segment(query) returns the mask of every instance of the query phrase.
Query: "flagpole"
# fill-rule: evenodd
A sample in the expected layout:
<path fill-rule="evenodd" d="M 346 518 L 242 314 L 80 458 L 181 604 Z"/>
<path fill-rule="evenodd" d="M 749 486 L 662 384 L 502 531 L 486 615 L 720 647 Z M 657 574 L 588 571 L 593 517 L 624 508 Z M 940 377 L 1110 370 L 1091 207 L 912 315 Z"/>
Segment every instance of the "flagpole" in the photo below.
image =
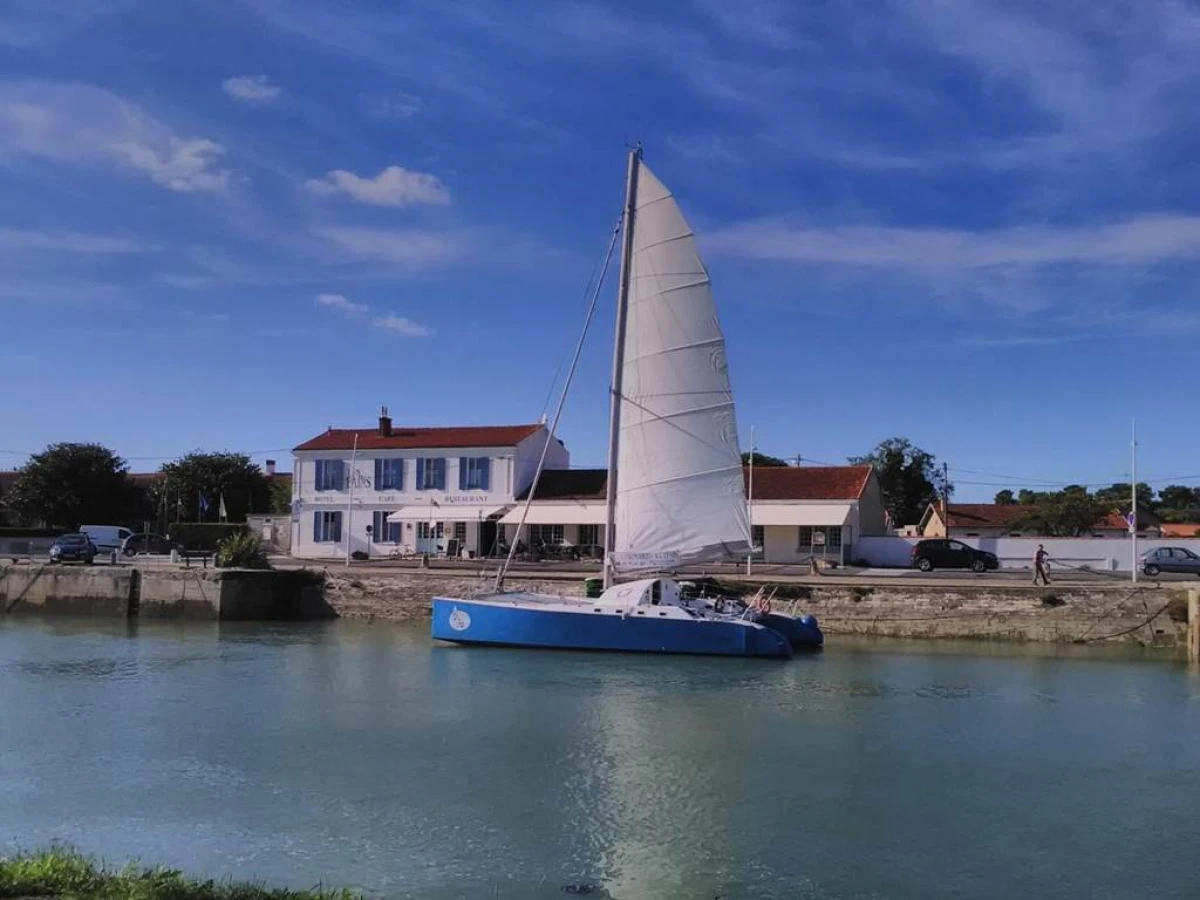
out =
<path fill-rule="evenodd" d="M 1137 450 L 1136 419 L 1133 419 L 1131 429 L 1131 479 L 1132 483 L 1131 492 L 1131 520 L 1130 524 L 1131 542 L 1131 558 L 1132 583 L 1138 583 L 1138 544 L 1137 540 L 1138 518 Z"/>
<path fill-rule="evenodd" d="M 351 558 L 352 508 L 354 493 L 355 472 L 358 438 L 358 434 L 356 430 L 354 438 L 349 476 L 349 486 L 346 521 L 346 538 L 345 565 L 349 567 Z"/>

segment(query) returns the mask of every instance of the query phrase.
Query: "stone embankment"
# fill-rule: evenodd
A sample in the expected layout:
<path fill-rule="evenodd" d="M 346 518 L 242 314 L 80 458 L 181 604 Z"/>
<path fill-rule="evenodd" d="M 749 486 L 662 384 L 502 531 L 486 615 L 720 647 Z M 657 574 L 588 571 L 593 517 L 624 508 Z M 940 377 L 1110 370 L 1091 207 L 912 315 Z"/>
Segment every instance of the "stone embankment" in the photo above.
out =
<path fill-rule="evenodd" d="M 7 614 L 80 615 L 139 618 L 173 618 L 219 620 L 300 619 L 336 617 L 336 612 L 325 602 L 322 575 L 302 570 L 274 571 L 116 566 L 65 566 L 12 564 L 0 566 L 0 612 Z"/>
<path fill-rule="evenodd" d="M 931 638 L 954 638 L 1051 642 L 1122 641 L 1147 645 L 1182 646 L 1186 635 L 1186 584 L 1131 586 L 1127 584 L 1108 584 L 1035 587 L 1014 584 L 862 585 L 840 582 L 778 585 L 774 609 L 816 615 L 829 636 L 844 634 Z M 473 576 L 411 570 L 384 574 L 327 574 L 326 598 L 341 617 L 422 620 L 429 618 L 432 596 L 467 597 L 491 585 Z M 578 574 L 555 578 L 545 575 L 507 579 L 506 588 L 581 596 L 584 586 Z M 726 586 L 742 593 L 757 591 L 758 584 L 732 583 Z"/>
<path fill-rule="evenodd" d="M 411 621 L 428 620 L 432 596 L 467 597 L 489 590 L 492 581 L 462 570 L 320 571 L 299 569 L 267 571 L 182 569 L 165 567 L 16 565 L 0 566 L 0 612 L 11 614 L 34 613 L 153 618 L 232 619 L 307 619 L 333 617 Z M 1188 583 L 1130 585 L 1118 582 L 1037 587 L 1004 582 L 898 584 L 821 578 L 803 583 L 770 584 L 776 610 L 816 614 L 827 634 L 1054 642 L 1121 641 L 1146 645 L 1184 646 L 1186 634 Z M 507 578 L 506 588 L 582 597 L 584 585 L 579 573 L 538 573 Z M 750 594 L 760 585 L 726 581 L 721 588 L 730 593 Z"/>

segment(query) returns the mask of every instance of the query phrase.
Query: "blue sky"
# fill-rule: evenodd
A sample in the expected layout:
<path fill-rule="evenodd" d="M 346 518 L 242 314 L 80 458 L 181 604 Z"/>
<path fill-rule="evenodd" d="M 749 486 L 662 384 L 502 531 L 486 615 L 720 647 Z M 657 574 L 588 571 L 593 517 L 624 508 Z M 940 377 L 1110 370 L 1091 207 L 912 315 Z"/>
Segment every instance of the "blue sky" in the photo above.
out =
<path fill-rule="evenodd" d="M 1106 483 L 1127 477 L 1129 419 L 1140 416 L 1142 477 L 1200 481 L 1196 277 L 1200 268 L 1200 8 L 1180 2 L 985 2 L 981 0 L 574 2 L 186 0 L 5 0 L 0 22 L 0 450 L 26 452 L 58 440 L 101 440 L 143 470 L 194 448 L 252 450 L 262 460 L 332 425 L 369 424 L 383 403 L 408 424 L 506 423 L 536 419 L 582 325 L 586 284 L 620 208 L 626 142 L 644 141 L 647 161 L 676 194 L 699 236 L 725 329 L 744 445 L 754 424 L 764 451 L 833 463 L 901 434 L 949 461 L 961 500 L 988 499 L 999 486 L 1072 481 Z M 578 465 L 602 465 L 612 292 L 608 291 L 565 415 L 562 433 Z"/>

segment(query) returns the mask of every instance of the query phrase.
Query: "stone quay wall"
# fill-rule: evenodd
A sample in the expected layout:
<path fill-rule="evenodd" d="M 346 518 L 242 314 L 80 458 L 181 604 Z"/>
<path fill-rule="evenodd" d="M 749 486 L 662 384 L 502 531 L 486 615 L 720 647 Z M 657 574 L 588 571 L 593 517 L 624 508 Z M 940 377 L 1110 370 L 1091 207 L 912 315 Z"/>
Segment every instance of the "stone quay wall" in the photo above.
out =
<path fill-rule="evenodd" d="M 1135 590 L 1129 585 L 1057 586 L 1038 588 L 1026 585 L 1000 584 L 911 586 L 825 582 L 817 584 L 769 584 L 766 589 L 779 588 L 772 605 L 778 611 L 814 614 L 829 637 L 840 634 L 1049 642 L 1121 641 L 1147 645 L 1182 646 L 1186 635 L 1186 585 L 1147 585 Z M 468 575 L 408 570 L 404 572 L 365 575 L 327 573 L 326 598 L 340 616 L 418 621 L 429 619 L 432 596 L 468 597 L 490 587 L 490 583 Z M 568 576 L 513 577 L 506 580 L 506 589 L 583 596 L 583 580 L 576 574 Z M 727 584 L 741 594 L 753 593 L 760 585 L 742 582 Z"/>
<path fill-rule="evenodd" d="M 6 614 L 77 615 L 113 617 L 221 620 L 332 618 L 337 614 L 325 601 L 323 575 L 300 570 L 273 571 L 117 566 L 65 566 L 12 564 L 0 567 L 0 611 Z"/>

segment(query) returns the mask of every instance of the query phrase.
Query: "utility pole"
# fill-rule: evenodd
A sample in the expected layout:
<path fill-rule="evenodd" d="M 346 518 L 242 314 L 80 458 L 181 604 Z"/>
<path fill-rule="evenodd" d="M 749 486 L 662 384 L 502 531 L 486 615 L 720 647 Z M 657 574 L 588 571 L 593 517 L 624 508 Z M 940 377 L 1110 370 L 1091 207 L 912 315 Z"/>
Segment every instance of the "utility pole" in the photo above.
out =
<path fill-rule="evenodd" d="M 945 535 L 948 539 L 950 528 L 949 511 L 950 485 L 948 471 L 948 463 L 943 461 L 943 484 L 942 488 L 943 506 L 943 517 L 945 528 Z"/>
<path fill-rule="evenodd" d="M 755 429 L 752 424 L 750 435 L 751 447 L 749 461 L 747 508 L 748 522 L 751 534 L 750 549 L 747 557 L 746 576 L 751 576 L 753 556 L 755 551 L 754 542 L 753 509 L 753 486 L 754 464 L 756 451 L 755 434 Z"/>
<path fill-rule="evenodd" d="M 352 527 L 352 520 L 354 493 L 354 485 L 356 469 L 358 438 L 357 430 L 354 436 L 352 454 L 349 470 L 349 486 L 346 514 L 346 536 L 345 565 L 349 567 L 351 559 Z"/>
<path fill-rule="evenodd" d="M 1131 512 L 1129 525 L 1131 537 L 1131 576 L 1133 584 L 1138 582 L 1138 546 L 1137 539 L 1138 517 L 1137 445 L 1136 419 L 1133 419 L 1131 429 L 1131 496 Z"/>

